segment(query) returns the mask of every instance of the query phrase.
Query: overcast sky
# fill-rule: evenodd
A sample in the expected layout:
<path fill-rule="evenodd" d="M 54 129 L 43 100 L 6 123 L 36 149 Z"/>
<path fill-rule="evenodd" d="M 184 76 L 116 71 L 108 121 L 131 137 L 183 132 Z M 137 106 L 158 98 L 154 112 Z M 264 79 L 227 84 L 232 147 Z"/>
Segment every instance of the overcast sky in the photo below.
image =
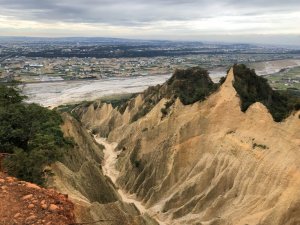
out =
<path fill-rule="evenodd" d="M 78 36 L 117 37 L 153 39 L 205 40 L 210 41 L 245 42 L 300 45 L 300 0 L 126 0 L 29 0 L 0 0 L 0 36 L 38 36 L 55 37 Z"/>

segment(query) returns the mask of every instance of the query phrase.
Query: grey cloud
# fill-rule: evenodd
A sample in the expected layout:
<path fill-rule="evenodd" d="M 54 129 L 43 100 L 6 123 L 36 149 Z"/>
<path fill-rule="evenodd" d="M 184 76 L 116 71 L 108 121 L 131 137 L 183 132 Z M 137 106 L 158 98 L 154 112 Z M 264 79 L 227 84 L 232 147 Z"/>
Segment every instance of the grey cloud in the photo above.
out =
<path fill-rule="evenodd" d="M 297 0 L 288 0 L 284 1 L 280 0 L 247 0 L 243 1 L 233 0 L 216 0 L 214 1 L 204 0 L 126 0 L 128 1 L 120 0 L 47 0 L 0 0 L 0 15 L 9 16 L 24 20 L 43 21 L 81 22 L 84 23 L 103 23 L 115 25 L 138 25 L 163 20 L 172 21 L 176 20 L 185 21 L 229 14 L 237 8 L 241 9 L 240 14 L 256 15 L 265 12 L 274 12 L 282 10 L 293 11 L 300 9 L 300 2 Z"/>

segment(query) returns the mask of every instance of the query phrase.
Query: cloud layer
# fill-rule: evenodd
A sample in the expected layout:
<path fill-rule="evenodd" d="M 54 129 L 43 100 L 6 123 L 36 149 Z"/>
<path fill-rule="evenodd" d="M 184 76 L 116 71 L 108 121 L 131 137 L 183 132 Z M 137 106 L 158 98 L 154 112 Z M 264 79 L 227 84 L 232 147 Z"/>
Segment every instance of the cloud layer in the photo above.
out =
<path fill-rule="evenodd" d="M 173 38 L 175 34 L 179 38 L 194 38 L 230 35 L 234 36 L 245 35 L 291 35 L 299 38 L 300 32 L 300 4 L 299 0 L 217 0 L 213 1 L 207 0 L 112 0 L 0 0 L 0 35 L 17 35 L 46 36 L 119 36 L 129 37 L 133 36 L 142 37 L 150 37 Z"/>

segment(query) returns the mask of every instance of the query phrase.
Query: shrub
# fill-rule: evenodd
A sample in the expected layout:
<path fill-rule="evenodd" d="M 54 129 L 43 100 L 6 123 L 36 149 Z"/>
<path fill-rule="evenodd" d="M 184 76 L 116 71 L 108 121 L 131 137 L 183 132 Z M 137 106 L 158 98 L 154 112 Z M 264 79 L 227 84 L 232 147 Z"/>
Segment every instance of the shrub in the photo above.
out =
<path fill-rule="evenodd" d="M 134 166 L 137 168 L 141 167 L 139 166 L 141 165 L 139 160 L 137 160 L 134 162 Z"/>
<path fill-rule="evenodd" d="M 0 86 L 0 90 L 10 94 L 8 98 L 7 95 L 0 95 L 0 152 L 5 153 L 12 153 L 13 155 L 5 160 L 4 164 L 9 174 L 24 180 L 41 184 L 43 183 L 43 168 L 47 165 L 59 160 L 65 149 L 72 146 L 72 142 L 64 138 L 60 126 L 62 122 L 61 116 L 55 111 L 47 109 L 35 104 L 27 104 L 22 102 L 23 98 L 14 87 Z"/>
<path fill-rule="evenodd" d="M 183 104 L 187 105 L 192 104 L 198 101 L 202 101 L 219 87 L 219 85 L 214 83 L 210 78 L 208 74 L 207 70 L 198 67 L 188 69 L 184 70 L 176 70 L 173 76 L 168 80 L 169 92 L 173 92 L 173 95 L 178 96 Z"/>
<path fill-rule="evenodd" d="M 220 85 L 221 85 L 225 82 L 226 78 L 227 77 L 222 76 L 224 77 L 221 77 L 219 81 Z"/>
<path fill-rule="evenodd" d="M 174 104 L 175 100 L 174 96 L 173 98 L 165 103 L 164 108 L 161 109 L 162 116 L 162 120 L 165 116 L 167 116 L 170 110 L 170 107 Z"/>
<path fill-rule="evenodd" d="M 300 102 L 298 97 L 293 96 L 288 92 L 283 93 L 281 92 L 272 90 L 272 89 L 265 78 L 256 75 L 255 71 L 248 68 L 245 65 L 241 64 L 239 65 L 234 65 L 234 78 L 235 80 L 233 85 L 241 99 L 241 109 L 244 113 L 254 102 L 260 102 L 266 106 L 273 117 L 274 121 L 279 122 L 286 118 L 291 112 L 291 111 L 295 110 Z"/>
<path fill-rule="evenodd" d="M 164 115 L 162 116 L 166 116 L 168 113 L 168 112 L 166 108 L 162 108 L 161 111 L 161 113 Z"/>
<path fill-rule="evenodd" d="M 269 148 L 265 145 L 254 143 L 253 142 L 252 148 L 255 149 L 257 147 L 263 149 L 267 149 Z"/>

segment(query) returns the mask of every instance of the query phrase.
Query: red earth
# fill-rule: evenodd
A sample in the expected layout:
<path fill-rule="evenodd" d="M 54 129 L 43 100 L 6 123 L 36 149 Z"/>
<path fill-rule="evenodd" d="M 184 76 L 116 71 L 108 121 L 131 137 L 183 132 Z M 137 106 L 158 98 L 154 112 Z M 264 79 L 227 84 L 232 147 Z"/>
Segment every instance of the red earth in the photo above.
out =
<path fill-rule="evenodd" d="M 0 173 L 0 225 L 24 225 L 28 224 L 33 225 L 68 225 L 75 224 L 74 213 L 73 215 L 74 206 L 70 200 L 68 200 L 68 196 L 58 193 L 54 190 L 42 188 L 34 184 L 18 180 L 3 173 Z"/>

